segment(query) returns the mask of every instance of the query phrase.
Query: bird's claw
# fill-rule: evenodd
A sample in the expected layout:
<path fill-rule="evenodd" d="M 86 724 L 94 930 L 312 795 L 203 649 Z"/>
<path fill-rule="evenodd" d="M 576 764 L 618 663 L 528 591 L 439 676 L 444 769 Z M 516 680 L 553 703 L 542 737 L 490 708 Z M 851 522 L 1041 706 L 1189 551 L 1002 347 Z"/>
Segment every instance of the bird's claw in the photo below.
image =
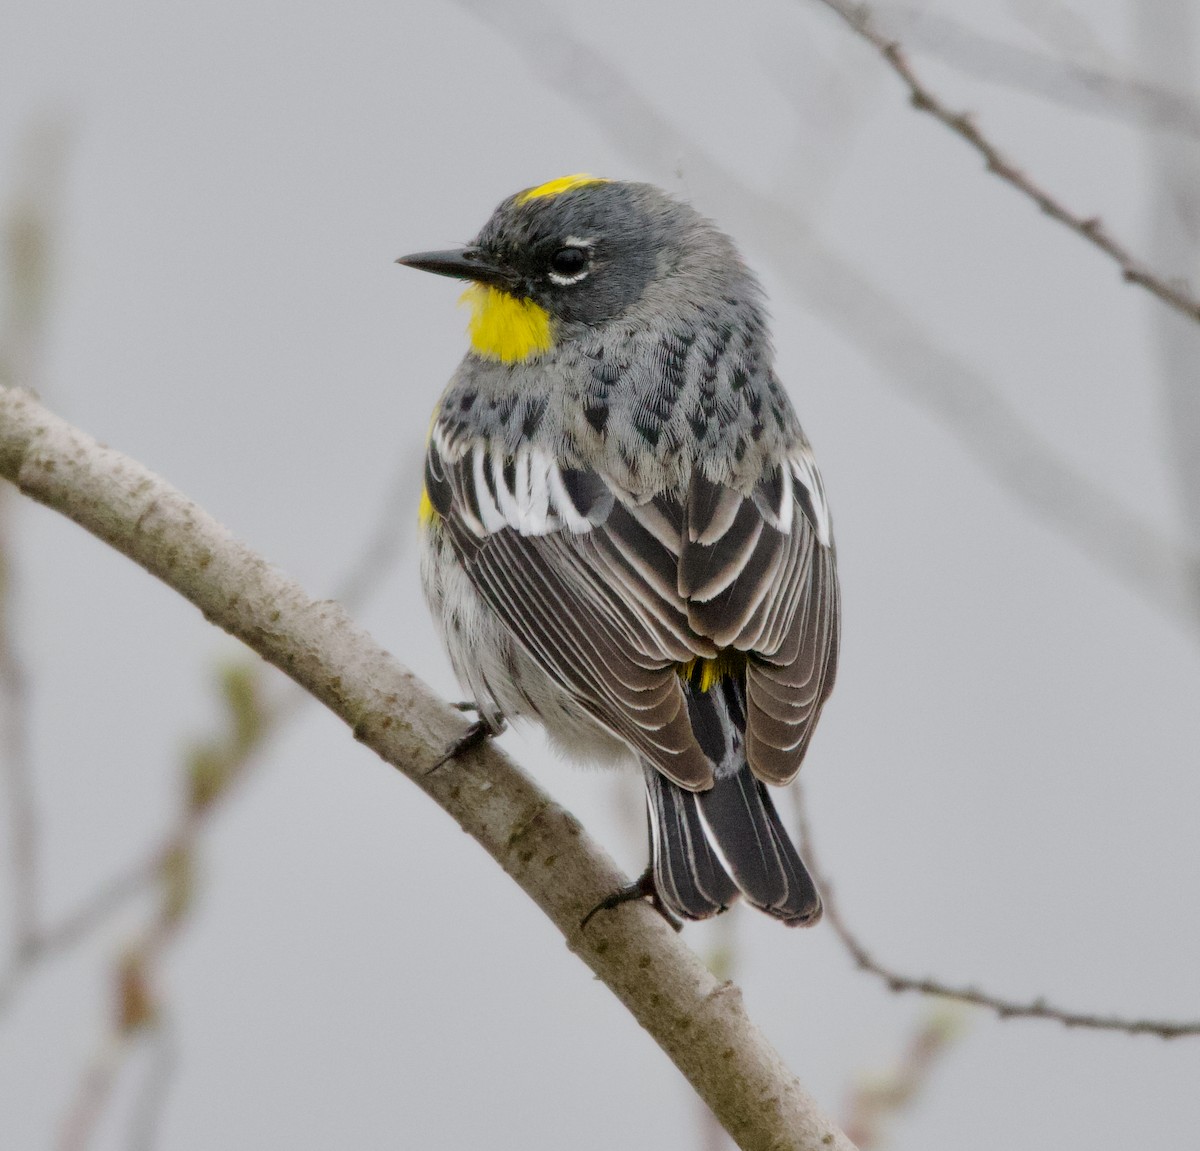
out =
<path fill-rule="evenodd" d="M 599 902 L 585 915 L 580 924 L 580 930 L 585 929 L 590 920 L 600 911 L 612 910 L 624 903 L 641 900 L 649 900 L 651 904 L 676 932 L 681 932 L 683 923 L 668 910 L 662 901 L 654 882 L 653 868 L 649 865 L 638 879 L 614 892 Z"/>
<path fill-rule="evenodd" d="M 501 718 L 494 722 L 482 717 L 471 724 L 461 736 L 425 771 L 426 775 L 432 774 L 450 761 L 490 739 L 502 734 L 506 726 L 505 721 Z M 469 709 L 475 709 L 475 704 L 470 704 Z"/>

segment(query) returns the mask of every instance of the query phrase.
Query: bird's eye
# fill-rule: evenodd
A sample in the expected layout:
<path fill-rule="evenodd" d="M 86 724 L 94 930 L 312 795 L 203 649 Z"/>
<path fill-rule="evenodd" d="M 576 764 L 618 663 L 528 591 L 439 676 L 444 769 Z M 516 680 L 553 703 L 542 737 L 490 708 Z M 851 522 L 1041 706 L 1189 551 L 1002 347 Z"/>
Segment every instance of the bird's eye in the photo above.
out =
<path fill-rule="evenodd" d="M 585 248 L 575 246 L 565 246 L 556 251 L 550 261 L 550 268 L 553 273 L 564 278 L 573 278 L 578 276 L 586 269 L 588 261 L 588 254 Z"/>

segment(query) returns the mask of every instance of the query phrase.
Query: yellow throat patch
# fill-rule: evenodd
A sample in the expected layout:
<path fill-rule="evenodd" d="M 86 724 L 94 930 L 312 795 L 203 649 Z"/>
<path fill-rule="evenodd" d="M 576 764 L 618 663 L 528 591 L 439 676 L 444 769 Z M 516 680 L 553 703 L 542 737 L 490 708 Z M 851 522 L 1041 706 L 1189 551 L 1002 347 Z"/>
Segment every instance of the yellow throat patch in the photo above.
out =
<path fill-rule="evenodd" d="M 519 362 L 549 350 L 553 345 L 551 317 L 547 311 L 531 300 L 517 298 L 490 285 L 472 284 L 463 294 L 460 301 L 471 308 L 468 332 L 473 350 L 482 358 L 507 363 Z M 534 200 L 550 198 L 580 187 L 609 182 L 583 173 L 558 178 L 524 191 L 516 197 L 516 204 L 522 205 Z"/>
<path fill-rule="evenodd" d="M 481 357 L 506 363 L 518 362 L 549 350 L 553 345 L 550 314 L 531 300 L 517 298 L 490 285 L 472 284 L 462 295 L 460 302 L 469 305 L 471 309 L 468 331 L 472 348 Z"/>

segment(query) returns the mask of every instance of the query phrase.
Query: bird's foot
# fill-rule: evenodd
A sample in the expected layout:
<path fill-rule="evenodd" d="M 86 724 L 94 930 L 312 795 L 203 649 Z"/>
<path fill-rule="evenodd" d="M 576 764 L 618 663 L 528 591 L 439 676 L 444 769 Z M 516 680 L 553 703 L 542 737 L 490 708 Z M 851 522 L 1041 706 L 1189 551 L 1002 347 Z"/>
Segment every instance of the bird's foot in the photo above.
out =
<path fill-rule="evenodd" d="M 502 734 L 506 726 L 502 716 L 493 722 L 482 716 L 468 727 L 461 737 L 454 741 L 450 746 L 426 771 L 426 775 L 433 773 L 455 758 L 493 738 Z M 460 710 L 477 710 L 474 703 Z"/>
<path fill-rule="evenodd" d="M 624 903 L 640 900 L 649 900 L 651 904 L 676 932 L 682 931 L 682 922 L 671 913 L 662 901 L 654 882 L 652 866 L 648 866 L 638 879 L 614 892 L 602 900 L 585 915 L 580 925 L 581 930 L 585 929 L 589 921 L 600 911 L 612 910 Z"/>

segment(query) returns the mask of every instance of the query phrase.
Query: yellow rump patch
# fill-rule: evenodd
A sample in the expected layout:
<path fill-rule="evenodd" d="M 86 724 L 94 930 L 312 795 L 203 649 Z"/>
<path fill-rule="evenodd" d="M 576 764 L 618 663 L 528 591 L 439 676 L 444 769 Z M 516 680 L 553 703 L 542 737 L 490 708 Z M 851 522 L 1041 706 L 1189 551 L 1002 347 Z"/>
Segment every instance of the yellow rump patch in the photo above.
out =
<path fill-rule="evenodd" d="M 522 205 L 536 199 L 553 197 L 579 187 L 610 182 L 606 179 L 594 177 L 584 173 L 560 177 L 535 187 L 526 190 L 517 196 L 516 203 Z"/>
<path fill-rule="evenodd" d="M 553 343 L 549 313 L 530 299 L 519 299 L 490 285 L 472 284 L 463 294 L 459 302 L 469 305 L 471 309 L 468 331 L 472 347 L 481 357 L 506 363 L 518 362 L 550 349 Z"/>
<path fill-rule="evenodd" d="M 733 649 L 723 649 L 714 658 L 706 659 L 698 657 L 679 666 L 679 674 L 681 678 L 692 681 L 701 693 L 706 693 L 724 678 L 739 675 L 744 671 L 747 660 L 747 653 Z"/>

